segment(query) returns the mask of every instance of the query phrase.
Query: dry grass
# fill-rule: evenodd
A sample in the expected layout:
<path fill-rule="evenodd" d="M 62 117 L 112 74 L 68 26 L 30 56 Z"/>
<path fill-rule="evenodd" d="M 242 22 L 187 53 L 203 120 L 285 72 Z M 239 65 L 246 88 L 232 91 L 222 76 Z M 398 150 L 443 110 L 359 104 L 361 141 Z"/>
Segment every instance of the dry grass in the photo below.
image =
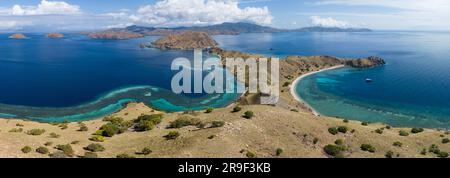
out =
<path fill-rule="evenodd" d="M 194 126 L 185 127 L 180 129 L 167 129 L 169 123 L 184 115 L 180 113 L 165 114 L 163 122 L 154 129 L 147 132 L 127 132 L 107 139 L 102 143 L 106 150 L 97 154 L 101 157 L 112 157 L 124 153 L 138 157 L 222 157 L 226 158 L 235 157 L 245 157 L 246 150 L 255 152 L 258 157 L 276 157 L 276 149 L 281 147 L 284 151 L 280 157 L 328 157 L 323 151 L 323 147 L 328 144 L 333 144 L 336 139 L 343 139 L 345 145 L 349 147 L 349 151 L 345 153 L 345 157 L 384 157 L 385 153 L 391 150 L 402 157 L 436 157 L 429 152 L 425 156 L 420 154 L 423 148 L 427 148 L 432 144 L 437 144 L 442 151 L 450 151 L 450 144 L 442 144 L 440 135 L 445 133 L 441 131 L 429 130 L 419 134 L 411 134 L 407 137 L 398 136 L 399 130 L 411 130 L 397 128 L 385 129 L 382 135 L 373 131 L 386 126 L 379 124 L 372 124 L 363 127 L 360 122 L 352 121 L 345 123 L 340 119 L 313 116 L 312 114 L 292 112 L 280 107 L 254 105 L 256 106 L 242 106 L 242 111 L 238 113 L 232 113 L 232 108 L 217 109 L 207 115 L 201 111 L 190 116 L 199 119 L 206 124 L 216 121 L 225 121 L 225 126 L 218 128 L 211 128 L 199 129 Z M 81 156 L 85 152 L 82 148 L 94 142 L 88 140 L 92 133 L 106 122 L 99 120 L 82 122 L 89 128 L 89 132 L 79 132 L 79 123 L 70 123 L 68 129 L 62 130 L 57 126 L 49 124 L 18 120 L 0 120 L 0 157 L 49 157 L 33 151 L 38 147 L 49 141 L 53 142 L 53 146 L 48 146 L 50 152 L 55 152 L 54 146 L 79 141 L 79 144 L 72 145 L 76 154 Z M 137 118 L 140 114 L 153 114 L 158 113 L 140 103 L 131 103 L 123 110 L 112 115 L 128 120 Z M 58 138 L 50 138 L 48 134 L 37 136 L 31 136 L 24 133 L 12 133 L 7 131 L 16 127 L 17 123 L 23 124 L 24 131 L 36 128 L 44 129 L 49 133 L 53 132 L 62 136 Z M 327 132 L 328 127 L 348 126 L 349 132 L 345 134 L 332 135 Z M 378 150 L 374 153 L 364 152 L 360 150 L 361 144 L 371 144 Z M 163 137 L 170 131 L 178 131 L 182 135 L 174 140 L 168 140 Z M 248 110 L 255 112 L 255 117 L 249 120 L 242 117 L 243 113 Z M 148 155 L 134 154 L 147 147 L 154 151 Z M 20 149 L 25 146 L 31 146 L 34 150 L 29 154 L 22 153 Z M 392 145 L 396 141 L 401 141 L 404 145 L 400 148 Z M 314 138 L 318 138 L 318 142 L 314 144 Z M 354 133 L 350 132 L 354 129 Z"/>

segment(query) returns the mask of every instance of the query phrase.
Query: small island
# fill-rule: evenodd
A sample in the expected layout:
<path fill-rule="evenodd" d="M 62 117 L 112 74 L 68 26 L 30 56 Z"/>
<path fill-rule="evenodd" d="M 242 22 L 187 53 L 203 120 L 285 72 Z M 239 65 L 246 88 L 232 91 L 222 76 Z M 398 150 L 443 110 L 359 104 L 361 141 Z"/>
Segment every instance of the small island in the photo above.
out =
<path fill-rule="evenodd" d="M 179 34 L 171 34 L 152 43 L 150 47 L 166 50 L 165 49 L 185 50 L 188 49 L 207 49 L 215 47 L 219 46 L 218 45 L 218 43 L 207 34 L 208 33 L 202 32 L 187 31 Z"/>
<path fill-rule="evenodd" d="M 27 37 L 23 34 L 17 33 L 19 34 L 14 34 L 9 37 L 9 38 L 14 39 L 26 39 Z"/>
<path fill-rule="evenodd" d="M 88 36 L 93 39 L 99 39 L 118 40 L 124 40 L 128 39 L 139 38 L 144 37 L 144 35 L 137 33 L 133 32 L 121 31 L 104 31 L 102 32 L 97 32 L 89 33 Z"/>
<path fill-rule="evenodd" d="M 50 38 L 62 38 L 65 36 L 63 34 L 59 33 L 51 33 L 47 34 L 47 37 Z"/>
<path fill-rule="evenodd" d="M 344 62 L 345 65 L 350 66 L 356 68 L 367 68 L 379 66 L 385 65 L 386 63 L 382 58 L 375 56 L 369 56 L 371 57 L 355 59 L 351 60 L 348 60 Z"/>

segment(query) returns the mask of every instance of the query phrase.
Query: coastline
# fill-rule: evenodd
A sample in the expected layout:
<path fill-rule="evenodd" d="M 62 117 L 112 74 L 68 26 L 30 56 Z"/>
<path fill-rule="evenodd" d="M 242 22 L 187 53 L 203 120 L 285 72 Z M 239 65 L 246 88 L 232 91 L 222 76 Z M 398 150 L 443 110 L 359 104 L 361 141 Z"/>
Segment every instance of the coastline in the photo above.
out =
<path fill-rule="evenodd" d="M 322 69 L 318 71 L 310 72 L 307 73 L 300 76 L 295 79 L 291 85 L 290 90 L 291 94 L 295 100 L 296 100 L 304 105 L 316 116 L 321 116 L 321 114 L 316 110 L 312 107 L 299 96 L 296 92 L 297 84 L 304 78 L 311 75 L 322 72 L 324 71 L 337 69 L 345 67 L 345 65 L 339 65 L 331 67 Z"/>

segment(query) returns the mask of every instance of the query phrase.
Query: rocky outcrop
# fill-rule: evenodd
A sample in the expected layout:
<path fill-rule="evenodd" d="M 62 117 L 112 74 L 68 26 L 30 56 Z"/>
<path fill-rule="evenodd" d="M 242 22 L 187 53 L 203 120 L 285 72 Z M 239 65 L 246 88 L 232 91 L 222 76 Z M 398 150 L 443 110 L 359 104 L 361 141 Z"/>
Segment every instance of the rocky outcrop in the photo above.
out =
<path fill-rule="evenodd" d="M 63 34 L 59 33 L 51 33 L 47 34 L 47 37 L 50 38 L 62 38 L 65 36 Z"/>
<path fill-rule="evenodd" d="M 344 63 L 345 65 L 357 68 L 368 68 L 378 66 L 385 65 L 386 63 L 382 58 L 374 56 L 369 56 L 371 57 L 357 59 L 349 60 L 345 60 Z"/>
<path fill-rule="evenodd" d="M 179 34 L 171 34 L 156 41 L 151 44 L 151 47 L 165 50 L 166 49 L 175 49 L 179 50 L 194 49 L 203 49 L 212 48 L 218 46 L 218 43 L 207 34 L 208 33 L 202 32 L 198 32 L 189 31 Z"/>
<path fill-rule="evenodd" d="M 27 37 L 23 34 L 14 34 L 12 35 L 8 38 L 15 39 L 26 39 Z"/>
<path fill-rule="evenodd" d="M 93 39 L 101 39 L 118 40 L 122 40 L 135 38 L 139 38 L 144 37 L 144 35 L 137 33 L 133 32 L 117 31 L 105 31 L 103 32 L 97 32 L 89 33 L 88 36 Z"/>

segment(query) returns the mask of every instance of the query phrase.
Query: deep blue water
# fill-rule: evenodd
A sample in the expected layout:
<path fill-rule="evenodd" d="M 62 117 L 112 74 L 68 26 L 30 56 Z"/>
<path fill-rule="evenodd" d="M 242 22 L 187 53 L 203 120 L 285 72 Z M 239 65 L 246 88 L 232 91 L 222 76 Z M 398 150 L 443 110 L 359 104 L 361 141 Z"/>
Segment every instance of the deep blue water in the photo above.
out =
<path fill-rule="evenodd" d="M 323 115 L 373 122 L 381 122 L 397 126 L 444 128 L 450 129 L 450 33 L 444 32 L 369 32 L 367 33 L 291 33 L 269 34 L 245 34 L 237 36 L 217 36 L 216 38 L 225 48 L 282 57 L 289 55 L 329 55 L 341 57 L 364 57 L 375 55 L 383 58 L 388 62 L 386 66 L 362 70 L 347 68 L 323 72 L 306 78 L 297 85 L 297 93 L 309 104 Z M 369 84 L 364 81 L 369 78 L 375 82 Z"/>
<path fill-rule="evenodd" d="M 0 117 L 15 118 L 25 118 L 42 121 L 56 121 L 69 120 L 73 121 L 93 119 L 115 112 L 122 108 L 125 103 L 132 101 L 143 102 L 157 109 L 168 111 L 200 110 L 210 107 L 223 107 L 234 101 L 240 94 L 191 94 L 177 95 L 171 92 L 171 83 L 172 77 L 177 71 L 170 71 L 172 60 L 179 57 L 193 58 L 193 51 L 162 51 L 155 49 L 139 49 L 140 42 L 150 42 L 160 37 L 152 37 L 137 39 L 117 41 L 111 40 L 93 40 L 78 34 L 66 34 L 66 38 L 58 39 L 49 39 L 43 34 L 26 34 L 28 39 L 20 40 L 8 39 L 9 34 L 0 34 Z"/>

